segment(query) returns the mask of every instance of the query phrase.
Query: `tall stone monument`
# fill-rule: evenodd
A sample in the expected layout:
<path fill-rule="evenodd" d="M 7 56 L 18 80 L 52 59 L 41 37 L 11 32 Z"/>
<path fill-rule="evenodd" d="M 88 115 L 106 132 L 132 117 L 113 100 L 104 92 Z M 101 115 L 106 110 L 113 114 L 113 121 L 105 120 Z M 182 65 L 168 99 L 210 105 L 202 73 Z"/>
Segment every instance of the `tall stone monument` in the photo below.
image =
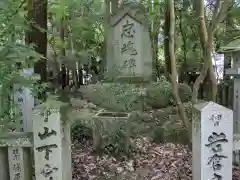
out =
<path fill-rule="evenodd" d="M 117 76 L 120 77 L 141 77 L 146 80 L 150 80 L 152 77 L 152 56 L 150 34 L 149 35 L 148 23 L 144 6 L 134 1 L 126 0 L 122 4 L 116 13 L 110 17 L 108 34 L 107 43 L 107 71 L 118 71 Z"/>

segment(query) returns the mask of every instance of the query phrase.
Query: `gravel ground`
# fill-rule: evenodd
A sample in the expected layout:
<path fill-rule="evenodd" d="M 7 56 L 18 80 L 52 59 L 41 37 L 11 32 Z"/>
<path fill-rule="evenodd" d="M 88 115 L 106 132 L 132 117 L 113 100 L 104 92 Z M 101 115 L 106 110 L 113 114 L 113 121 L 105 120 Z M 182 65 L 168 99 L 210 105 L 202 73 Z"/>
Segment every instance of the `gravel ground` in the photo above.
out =
<path fill-rule="evenodd" d="M 137 146 L 142 152 L 134 155 L 131 159 L 124 160 L 124 158 L 115 158 L 108 155 L 104 155 L 100 157 L 91 154 L 91 142 L 89 141 L 80 142 L 76 140 L 73 141 L 73 180 L 142 180 L 192 180 L 192 175 L 191 160 L 192 156 L 191 153 L 186 146 L 181 145 L 177 145 L 169 143 L 161 144 L 150 143 L 145 137 L 140 139 L 136 139 Z M 233 167 L 233 180 L 240 180 L 240 167 Z"/>

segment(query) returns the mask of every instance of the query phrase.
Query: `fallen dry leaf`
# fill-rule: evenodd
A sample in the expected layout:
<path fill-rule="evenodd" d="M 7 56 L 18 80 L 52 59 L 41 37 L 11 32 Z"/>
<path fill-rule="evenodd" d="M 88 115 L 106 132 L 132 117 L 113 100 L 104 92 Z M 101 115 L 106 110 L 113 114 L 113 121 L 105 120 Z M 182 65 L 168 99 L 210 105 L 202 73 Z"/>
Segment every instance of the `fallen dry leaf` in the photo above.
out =
<path fill-rule="evenodd" d="M 192 180 L 192 164 L 191 166 L 192 157 L 191 153 L 186 146 L 173 144 L 170 143 L 160 144 L 151 143 L 145 138 L 135 140 L 139 147 L 143 150 L 141 154 L 137 154 L 132 157 L 132 159 L 120 161 L 113 157 L 108 155 L 104 155 L 100 157 L 89 153 L 92 151 L 91 147 L 91 143 L 85 141 L 85 144 L 76 140 L 73 141 L 73 146 L 79 147 L 73 152 L 73 180 L 117 180 L 115 179 L 122 180 L 187 180 Z M 240 180 L 240 167 L 233 167 L 233 180 Z"/>

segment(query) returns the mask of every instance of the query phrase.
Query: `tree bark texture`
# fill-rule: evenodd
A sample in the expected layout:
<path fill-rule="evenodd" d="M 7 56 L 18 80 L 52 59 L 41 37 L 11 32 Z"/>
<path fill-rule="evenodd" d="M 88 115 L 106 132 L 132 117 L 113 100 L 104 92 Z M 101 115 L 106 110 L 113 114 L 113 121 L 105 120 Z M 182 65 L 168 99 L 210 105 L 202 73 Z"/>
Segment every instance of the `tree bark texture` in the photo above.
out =
<path fill-rule="evenodd" d="M 169 36 L 168 32 L 169 34 L 170 24 L 170 14 L 168 4 L 170 2 L 165 1 L 166 5 L 165 12 L 164 30 L 164 50 L 165 64 L 165 68 L 166 72 L 171 74 L 171 63 L 169 55 Z"/>
<path fill-rule="evenodd" d="M 60 32 L 61 46 L 60 52 L 61 56 L 65 56 L 66 55 L 65 42 L 65 19 L 63 16 L 60 20 Z"/>
<path fill-rule="evenodd" d="M 170 16 L 169 43 L 169 54 L 171 62 L 171 75 L 172 89 L 172 93 L 176 103 L 179 113 L 180 116 L 183 123 L 186 128 L 188 127 L 188 120 L 183 103 L 182 102 L 179 95 L 179 88 L 177 80 L 178 75 L 177 70 L 176 64 L 176 60 L 174 48 L 175 44 L 174 42 L 175 28 L 175 19 L 174 4 L 174 0 L 166 0 L 169 4 L 168 3 L 169 8 Z"/>
<path fill-rule="evenodd" d="M 197 15 L 199 19 L 199 29 L 200 41 L 202 46 L 203 52 L 203 60 L 204 60 L 202 69 L 201 70 L 200 74 L 193 85 L 192 102 L 196 104 L 198 96 L 198 91 L 200 86 L 203 82 L 208 73 L 209 73 L 209 80 L 211 87 L 211 99 L 212 101 L 216 101 L 217 89 L 217 81 L 212 62 L 212 52 L 213 40 L 214 34 L 220 23 L 225 17 L 229 6 L 229 0 L 225 0 L 225 1 L 221 3 L 220 0 L 217 0 L 215 4 L 215 8 L 213 11 L 212 19 L 210 22 L 208 28 L 205 21 L 204 4 L 204 0 L 200 0 L 196 3 L 195 1 L 194 7 L 197 13 Z"/>
<path fill-rule="evenodd" d="M 40 74 L 42 82 L 47 80 L 47 68 L 46 64 L 47 46 L 47 5 L 48 1 L 46 0 L 33 0 L 33 9 L 32 18 L 33 22 L 32 29 L 30 37 L 29 42 L 34 43 L 36 47 L 35 46 L 35 51 L 42 55 L 42 56 L 46 58 L 43 58 L 39 61 L 35 63 L 34 68 L 34 72 Z"/>

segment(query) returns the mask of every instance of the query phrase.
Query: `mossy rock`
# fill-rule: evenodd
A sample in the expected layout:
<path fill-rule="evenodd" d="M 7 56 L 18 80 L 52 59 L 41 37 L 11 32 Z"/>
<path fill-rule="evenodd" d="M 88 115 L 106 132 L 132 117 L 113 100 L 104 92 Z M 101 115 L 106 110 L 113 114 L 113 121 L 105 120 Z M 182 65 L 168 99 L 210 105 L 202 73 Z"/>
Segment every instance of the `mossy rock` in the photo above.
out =
<path fill-rule="evenodd" d="M 137 110 L 142 110 L 144 105 L 143 99 L 141 94 L 142 90 L 141 88 L 137 87 L 133 84 L 107 83 L 99 83 L 101 84 L 94 85 L 90 85 L 84 89 L 82 91 L 84 99 L 85 98 L 94 104 L 102 108 L 104 108 L 110 111 L 119 112 L 123 112 L 127 111 L 129 112 Z"/>
<path fill-rule="evenodd" d="M 191 87 L 184 83 L 179 83 L 179 95 L 182 102 L 187 102 L 191 100 L 192 92 Z"/>
<path fill-rule="evenodd" d="M 170 105 L 172 100 L 172 88 L 170 83 L 164 80 L 157 83 L 153 83 L 148 86 L 146 90 L 146 103 L 152 107 L 156 109 L 164 108 Z"/>

